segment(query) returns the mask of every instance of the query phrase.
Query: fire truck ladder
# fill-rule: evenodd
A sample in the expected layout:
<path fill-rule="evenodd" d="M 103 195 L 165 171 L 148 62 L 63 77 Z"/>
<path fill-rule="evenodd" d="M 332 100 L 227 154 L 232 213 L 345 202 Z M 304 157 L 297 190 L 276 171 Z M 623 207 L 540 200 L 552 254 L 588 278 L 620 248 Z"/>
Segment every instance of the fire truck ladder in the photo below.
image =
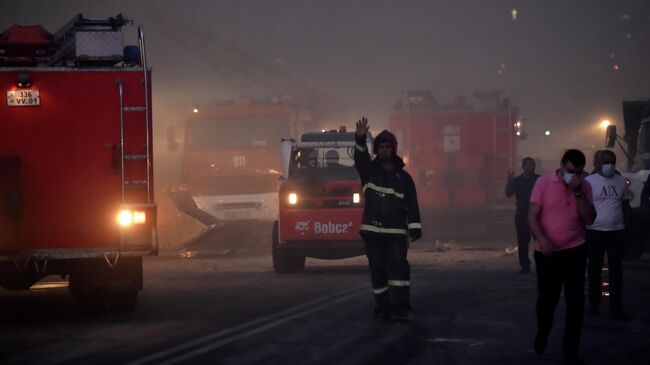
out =
<path fill-rule="evenodd" d="M 142 27 L 138 27 L 138 39 L 140 48 L 141 64 L 143 71 L 144 106 L 124 106 L 124 90 L 122 81 L 118 78 L 117 82 L 120 102 L 120 133 L 121 175 L 121 191 L 122 203 L 125 204 L 125 191 L 127 187 L 138 186 L 138 180 L 127 181 L 125 175 L 125 165 L 128 161 L 141 160 L 146 160 L 146 178 L 145 185 L 147 192 L 147 204 L 152 203 L 151 190 L 151 164 L 150 143 L 151 135 L 149 119 L 149 91 L 144 33 Z M 124 121 L 124 112 L 144 112 L 145 116 L 146 141 L 145 148 L 145 154 L 125 154 Z"/>

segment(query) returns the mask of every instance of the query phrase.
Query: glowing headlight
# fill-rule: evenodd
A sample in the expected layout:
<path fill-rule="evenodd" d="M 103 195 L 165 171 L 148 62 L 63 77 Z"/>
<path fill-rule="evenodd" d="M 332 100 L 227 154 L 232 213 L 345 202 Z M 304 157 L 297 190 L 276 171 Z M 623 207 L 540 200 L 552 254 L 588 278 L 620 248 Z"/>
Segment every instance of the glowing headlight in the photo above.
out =
<path fill-rule="evenodd" d="M 123 210 L 118 213 L 118 214 L 116 219 L 118 223 L 119 224 L 123 226 L 128 226 L 132 224 L 133 222 L 133 215 L 131 211 L 129 210 Z"/>
<path fill-rule="evenodd" d="M 134 211 L 133 214 L 133 220 L 134 224 L 142 224 L 146 223 L 146 215 L 144 211 Z"/>
<path fill-rule="evenodd" d="M 354 193 L 353 196 L 353 203 L 357 204 L 360 203 L 360 194 L 358 193 Z"/>
<path fill-rule="evenodd" d="M 288 201 L 290 205 L 294 205 L 297 204 L 298 198 L 297 194 L 295 193 L 290 193 L 288 196 Z"/>
<path fill-rule="evenodd" d="M 127 209 L 123 209 L 117 214 L 116 219 L 117 223 L 122 226 L 125 227 L 135 224 L 142 224 L 146 223 L 146 213 L 143 211 L 134 211 Z"/>

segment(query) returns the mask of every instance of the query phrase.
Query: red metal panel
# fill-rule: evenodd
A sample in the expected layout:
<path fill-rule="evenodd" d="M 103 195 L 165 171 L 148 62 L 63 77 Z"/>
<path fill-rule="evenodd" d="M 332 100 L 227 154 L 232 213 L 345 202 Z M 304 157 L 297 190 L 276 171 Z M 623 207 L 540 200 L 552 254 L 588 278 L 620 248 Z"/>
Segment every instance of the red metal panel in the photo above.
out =
<path fill-rule="evenodd" d="M 20 249 L 86 248 L 99 247 L 116 248 L 119 244 L 119 231 L 114 218 L 121 201 L 119 159 L 120 129 L 119 99 L 117 85 L 118 77 L 124 84 L 125 106 L 143 106 L 142 71 L 108 71 L 88 70 L 62 71 L 58 69 L 28 69 L 20 71 L 32 76 L 32 89 L 39 89 L 42 105 L 29 107 L 9 107 L 5 101 L 0 101 L 0 155 L 15 155 L 20 157 L 22 166 L 20 184 L 23 209 L 19 225 Z M 125 113 L 126 154 L 144 154 L 145 137 L 144 112 Z M 19 72 L 2 70 L 0 74 L 0 85 L 3 100 L 7 90 L 15 88 L 15 81 Z M 127 163 L 127 178 L 146 178 L 146 161 Z M 129 195 L 129 203 L 144 203 L 146 196 L 146 189 Z"/>
<path fill-rule="evenodd" d="M 398 113 L 390 115 L 390 129 L 402 136 L 400 149 L 407 164 L 406 169 L 412 176 L 416 184 L 421 206 L 425 208 L 480 208 L 497 203 L 503 188 L 502 177 L 511 165 L 516 152 L 512 117 L 508 111 L 433 111 L 429 112 Z M 455 151 L 449 151 L 449 144 L 444 142 L 451 135 L 457 136 L 454 143 L 459 143 L 459 148 Z"/>
<path fill-rule="evenodd" d="M 361 224 L 362 212 L 362 208 L 347 208 L 343 209 L 280 209 L 280 241 L 339 241 L 362 240 L 358 232 Z"/>

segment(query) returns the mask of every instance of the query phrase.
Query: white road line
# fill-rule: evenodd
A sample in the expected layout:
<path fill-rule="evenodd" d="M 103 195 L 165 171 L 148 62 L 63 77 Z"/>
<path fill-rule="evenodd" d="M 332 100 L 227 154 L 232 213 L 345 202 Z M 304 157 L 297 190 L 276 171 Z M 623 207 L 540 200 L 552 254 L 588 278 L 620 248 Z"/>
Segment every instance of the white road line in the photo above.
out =
<path fill-rule="evenodd" d="M 216 348 L 214 344 L 219 344 L 218 347 L 228 343 L 274 327 L 294 319 L 299 318 L 324 308 L 334 303 L 349 299 L 350 297 L 367 292 L 367 284 L 338 292 L 328 296 L 315 299 L 310 301 L 255 320 L 222 330 L 162 351 L 152 354 L 138 360 L 126 364 L 129 365 L 140 365 L 153 362 L 159 365 L 163 359 L 171 357 L 166 363 L 174 363 L 168 361 L 183 361 L 176 359 L 183 358 L 188 354 L 202 350 L 207 347 L 211 349 Z M 198 346 L 203 346 L 184 355 L 182 354 L 174 358 L 174 355 L 191 349 Z M 248 331 L 238 335 L 234 334 L 239 331 Z M 234 335 L 222 340 L 219 338 L 230 335 Z M 205 351 L 196 353 L 204 353 Z"/>
<path fill-rule="evenodd" d="M 226 338 L 216 342 L 210 343 L 189 352 L 159 363 L 161 365 L 170 365 L 179 363 L 209 352 L 224 346 L 228 344 L 265 331 L 281 325 L 288 322 L 305 316 L 331 306 L 331 305 L 345 301 L 359 294 L 357 293 L 349 293 L 336 299 L 329 301 L 318 306 L 307 309 L 303 311 L 271 322 L 238 335 Z"/>

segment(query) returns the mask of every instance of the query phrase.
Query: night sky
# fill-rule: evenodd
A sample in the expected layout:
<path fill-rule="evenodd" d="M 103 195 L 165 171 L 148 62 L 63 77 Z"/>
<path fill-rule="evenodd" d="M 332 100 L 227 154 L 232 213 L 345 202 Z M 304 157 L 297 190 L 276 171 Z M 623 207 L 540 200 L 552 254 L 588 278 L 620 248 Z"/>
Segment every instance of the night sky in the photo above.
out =
<path fill-rule="evenodd" d="M 562 1 L 558 0 L 334 1 L 267 0 L 257 1 L 157 1 L 133 3 L 126 1 L 37 1 L 21 2 L 0 0 L 0 29 L 13 24 L 43 24 L 49 31 L 55 31 L 77 13 L 99 17 L 123 13 L 145 27 L 150 61 L 154 69 L 155 119 L 159 127 L 180 122 L 194 103 L 207 104 L 242 92 L 257 96 L 274 93 L 246 80 L 234 80 L 210 55 L 219 55 L 219 50 L 200 50 L 190 41 L 198 35 L 216 37 L 249 53 L 310 86 L 337 99 L 346 109 L 345 123 L 351 126 L 357 117 L 366 114 L 378 129 L 387 126 L 388 114 L 403 89 L 431 89 L 441 103 L 449 102 L 459 95 L 471 95 L 474 90 L 504 90 L 513 103 L 519 106 L 529 138 L 520 144 L 520 154 L 555 159 L 563 147 L 577 147 L 587 150 L 602 147 L 605 132 L 596 126 L 604 117 L 622 126 L 621 100 L 650 99 L 650 0 L 596 0 Z M 545 129 L 553 131 L 550 137 L 542 136 Z"/>

